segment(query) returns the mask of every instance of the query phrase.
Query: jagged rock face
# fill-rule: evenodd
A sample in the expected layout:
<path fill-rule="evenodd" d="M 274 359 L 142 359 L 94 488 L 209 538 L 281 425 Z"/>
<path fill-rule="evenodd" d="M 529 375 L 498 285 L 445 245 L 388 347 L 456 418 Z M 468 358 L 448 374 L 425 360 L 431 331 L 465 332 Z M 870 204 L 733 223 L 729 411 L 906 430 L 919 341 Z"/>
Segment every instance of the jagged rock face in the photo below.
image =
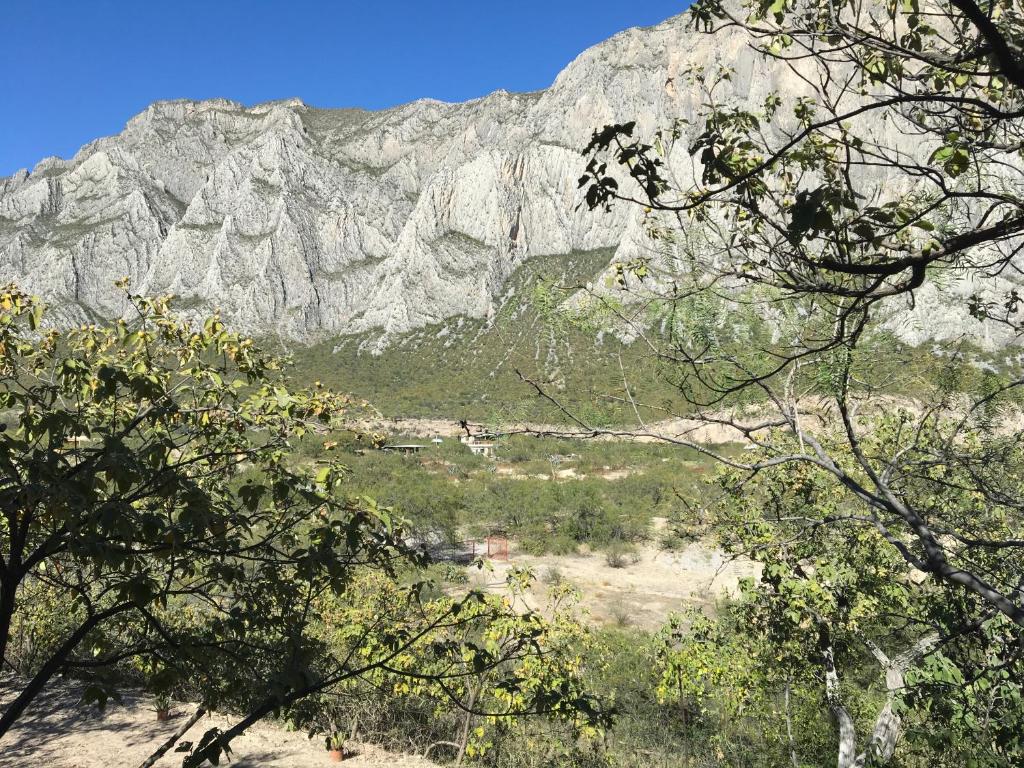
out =
<path fill-rule="evenodd" d="M 178 293 L 181 305 L 199 313 L 218 307 L 238 328 L 302 339 L 378 329 L 388 335 L 457 315 L 486 318 L 511 271 L 529 257 L 617 245 L 632 212 L 627 209 L 604 215 L 577 209 L 582 147 L 594 129 L 612 120 L 638 119 L 647 128 L 693 110 L 692 97 L 673 88 L 672 79 L 687 65 L 715 58 L 719 44 L 692 38 L 681 16 L 655 28 L 628 31 L 580 55 L 545 93 L 498 93 L 462 105 L 423 101 L 379 112 L 315 109 L 296 100 L 249 107 L 225 100 L 161 102 L 132 119 L 120 135 L 91 142 L 69 161 L 51 158 L 0 182 L 0 274 L 49 299 L 69 321 L 112 316 L 124 311 L 113 281 L 128 275 L 137 291 Z"/>
<path fill-rule="evenodd" d="M 140 293 L 174 292 L 185 309 L 200 314 L 217 307 L 236 328 L 301 340 L 375 330 L 385 337 L 455 316 L 489 317 L 510 273 L 530 257 L 629 245 L 638 231 L 636 209 L 622 205 L 605 214 L 582 209 L 576 183 L 585 162 L 579 153 L 596 127 L 633 119 L 650 132 L 678 118 L 694 118 L 701 96 L 686 85 L 686 70 L 731 65 L 737 68 L 730 85 L 736 104 L 759 105 L 774 88 L 796 96 L 803 86 L 787 69 L 744 54 L 745 39 L 738 31 L 710 37 L 690 31 L 682 15 L 653 28 L 629 30 L 581 54 L 544 93 L 496 93 L 461 105 L 424 100 L 380 112 L 316 109 L 295 100 L 247 107 L 226 100 L 160 102 L 131 120 L 121 134 L 89 143 L 69 161 L 51 158 L 0 182 L 0 275 L 50 299 L 66 321 L 115 316 L 125 310 L 113 282 L 126 275 Z M 680 178 L 692 177 L 692 159 L 682 151 L 671 162 Z"/>

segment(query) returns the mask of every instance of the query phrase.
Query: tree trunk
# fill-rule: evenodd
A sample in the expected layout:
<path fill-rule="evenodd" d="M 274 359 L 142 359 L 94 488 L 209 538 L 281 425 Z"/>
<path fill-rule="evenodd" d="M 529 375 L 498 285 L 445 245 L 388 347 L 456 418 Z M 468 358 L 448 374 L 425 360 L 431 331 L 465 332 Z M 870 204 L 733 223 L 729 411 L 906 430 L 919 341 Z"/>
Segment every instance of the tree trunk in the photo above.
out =
<path fill-rule="evenodd" d="M 17 596 L 18 582 L 9 571 L 2 580 L 0 578 L 0 671 L 8 664 L 7 651 Z"/>
<path fill-rule="evenodd" d="M 837 768 L 856 768 L 857 764 L 856 749 L 856 734 L 854 721 L 842 702 L 839 687 L 839 679 L 835 667 L 833 650 L 830 641 L 825 643 L 822 649 L 826 684 L 826 700 L 831 711 L 837 722 L 839 730 L 839 736 Z M 826 631 L 823 636 L 828 637 Z"/>
<path fill-rule="evenodd" d="M 887 690 L 886 703 L 876 719 L 872 734 L 865 751 L 860 756 L 857 765 L 864 766 L 870 757 L 874 764 L 883 765 L 889 761 L 894 754 L 900 732 L 901 720 L 892 707 L 896 696 L 905 686 L 904 676 L 907 669 L 930 650 L 938 641 L 939 637 L 937 633 L 931 633 L 919 639 L 916 644 L 892 660 L 876 645 L 869 641 L 867 645 L 884 670 Z"/>
<path fill-rule="evenodd" d="M 476 687 L 472 688 L 466 707 L 465 719 L 461 731 L 458 751 L 454 765 L 461 765 L 464 758 L 468 744 L 470 730 L 473 719 L 473 709 L 478 695 L 483 685 L 483 680 L 481 680 Z"/>
<path fill-rule="evenodd" d="M 0 717 L 0 737 L 4 736 L 51 679 L 63 666 L 71 654 L 91 630 L 107 619 L 129 609 L 131 605 L 121 605 L 93 615 L 83 623 L 47 661 L 40 670 L 28 683 L 10 704 Z"/>
<path fill-rule="evenodd" d="M 799 768 L 799 763 L 793 735 L 791 710 L 790 703 L 790 697 L 791 679 L 788 678 L 785 686 L 784 699 L 786 717 L 787 735 L 790 748 L 791 760 L 794 768 Z"/>
<path fill-rule="evenodd" d="M 870 758 L 872 765 L 885 765 L 892 759 L 899 738 L 901 721 L 893 707 L 896 695 L 905 687 L 904 675 L 907 669 L 931 649 L 939 641 L 938 633 L 931 633 L 921 638 L 910 648 L 892 660 L 873 642 L 867 640 L 867 645 L 884 670 L 887 691 L 886 702 L 876 718 L 866 749 L 858 755 L 856 751 L 856 732 L 853 720 L 841 699 L 838 674 L 835 668 L 833 651 L 827 626 L 822 625 L 819 630 L 819 646 L 822 652 L 826 685 L 826 701 L 838 724 L 839 736 L 837 768 L 863 768 Z"/>
<path fill-rule="evenodd" d="M 195 712 L 179 729 L 139 766 L 139 768 L 150 768 L 174 746 L 176 742 L 180 739 L 207 713 L 203 707 L 199 707 Z"/>

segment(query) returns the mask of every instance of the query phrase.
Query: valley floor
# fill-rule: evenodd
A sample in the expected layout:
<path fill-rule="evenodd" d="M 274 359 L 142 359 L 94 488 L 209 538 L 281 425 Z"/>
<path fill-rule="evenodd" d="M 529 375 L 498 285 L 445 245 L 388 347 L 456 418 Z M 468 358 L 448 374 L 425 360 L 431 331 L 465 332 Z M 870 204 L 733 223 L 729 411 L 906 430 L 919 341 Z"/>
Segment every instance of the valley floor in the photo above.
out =
<path fill-rule="evenodd" d="M 713 608 L 715 602 L 724 596 L 736 594 L 740 578 L 757 574 L 757 566 L 748 560 L 729 558 L 719 550 L 699 542 L 694 542 L 677 551 L 666 551 L 654 546 L 639 546 L 617 567 L 610 566 L 604 553 L 583 552 L 572 555 L 531 555 L 513 550 L 508 562 L 492 561 L 493 574 L 479 574 L 470 569 L 470 579 L 491 590 L 500 591 L 505 577 L 511 567 L 529 568 L 537 579 L 527 596 L 530 607 L 543 609 L 546 599 L 545 590 L 556 583 L 574 587 L 580 593 L 580 607 L 595 625 L 629 626 L 652 631 L 663 625 L 671 613 L 692 607 Z M 665 521 L 656 517 L 654 522 L 656 530 Z"/>

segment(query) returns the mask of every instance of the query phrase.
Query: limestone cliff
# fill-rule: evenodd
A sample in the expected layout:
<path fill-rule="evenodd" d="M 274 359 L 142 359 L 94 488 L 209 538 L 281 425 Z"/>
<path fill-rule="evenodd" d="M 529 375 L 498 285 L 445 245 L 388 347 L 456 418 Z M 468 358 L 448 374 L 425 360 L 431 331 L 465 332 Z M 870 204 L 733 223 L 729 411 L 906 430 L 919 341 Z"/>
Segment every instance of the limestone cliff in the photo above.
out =
<path fill-rule="evenodd" d="M 799 92 L 797 77 L 745 53 L 746 40 L 738 32 L 710 37 L 689 30 L 683 15 L 652 28 L 628 30 L 578 56 L 546 91 L 530 94 L 497 93 L 458 105 L 425 100 L 382 111 L 314 108 L 296 100 L 247 107 L 227 100 L 158 102 L 131 120 L 120 134 L 87 144 L 70 160 L 51 158 L 0 182 L 0 275 L 48 298 L 67 321 L 113 316 L 122 311 L 113 282 L 126 275 L 138 291 L 178 293 L 181 306 L 200 313 L 218 306 L 231 323 L 245 330 L 303 340 L 367 331 L 390 336 L 455 316 L 486 318 L 492 314 L 505 282 L 524 259 L 626 245 L 636 230 L 636 209 L 621 205 L 608 214 L 580 210 L 576 181 L 585 162 L 579 153 L 594 129 L 613 121 L 637 120 L 642 130 L 653 130 L 679 118 L 694 118 L 700 96 L 684 85 L 686 70 L 728 64 L 737 69 L 730 85 L 735 103 L 760 104 L 771 89 Z M 693 167 L 689 157 L 680 152 L 673 169 L 684 179 Z"/>
<path fill-rule="evenodd" d="M 509 275 L 525 258 L 617 245 L 631 212 L 625 209 L 606 216 L 576 209 L 582 147 L 594 128 L 610 121 L 637 118 L 649 128 L 693 109 L 692 97 L 672 84 L 684 67 L 730 55 L 721 45 L 688 32 L 682 16 L 653 28 L 629 30 L 580 55 L 545 92 L 530 94 L 497 93 L 459 105 L 426 100 L 378 112 L 314 108 L 295 100 L 247 107 L 227 100 L 160 102 L 133 118 L 119 135 L 90 142 L 70 160 L 51 158 L 0 182 L 0 275 L 50 299 L 68 320 L 110 316 L 122 311 L 112 282 L 126 274 L 144 292 L 174 291 L 185 306 L 201 312 L 217 306 L 238 327 L 300 339 L 377 329 L 390 335 L 456 315 L 486 318 Z"/>

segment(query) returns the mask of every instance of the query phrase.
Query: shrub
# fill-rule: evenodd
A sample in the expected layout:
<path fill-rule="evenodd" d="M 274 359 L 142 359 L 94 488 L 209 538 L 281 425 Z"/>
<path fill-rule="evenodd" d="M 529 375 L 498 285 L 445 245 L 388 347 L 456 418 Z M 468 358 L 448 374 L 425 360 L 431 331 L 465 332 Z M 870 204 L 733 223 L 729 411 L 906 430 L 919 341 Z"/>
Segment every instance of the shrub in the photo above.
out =
<path fill-rule="evenodd" d="M 547 586 L 552 587 L 560 586 L 564 583 L 565 579 L 564 575 L 559 568 L 552 566 L 545 570 L 542 576 L 542 580 Z"/>
<path fill-rule="evenodd" d="M 635 564 L 639 561 L 639 555 L 632 546 L 621 542 L 614 542 L 605 552 L 605 562 L 610 567 L 618 569 Z"/>
<path fill-rule="evenodd" d="M 609 606 L 609 616 L 616 627 L 621 628 L 629 627 L 632 623 L 632 612 L 626 604 L 620 600 L 616 600 Z"/>

